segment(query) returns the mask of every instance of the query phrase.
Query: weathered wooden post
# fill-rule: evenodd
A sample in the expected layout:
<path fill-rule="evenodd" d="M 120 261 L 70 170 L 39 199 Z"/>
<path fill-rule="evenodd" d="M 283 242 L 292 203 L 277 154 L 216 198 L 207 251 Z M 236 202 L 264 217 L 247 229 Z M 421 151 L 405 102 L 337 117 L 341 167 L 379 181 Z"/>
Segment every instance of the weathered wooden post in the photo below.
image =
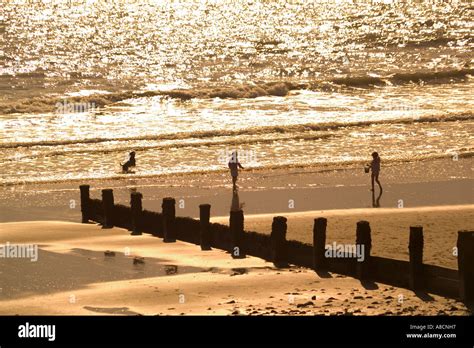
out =
<path fill-rule="evenodd" d="M 103 227 L 106 228 L 110 228 L 114 227 L 113 215 L 114 207 L 114 201 L 113 190 L 111 189 L 103 189 L 102 192 L 102 202 L 103 206 L 104 218 Z"/>
<path fill-rule="evenodd" d="M 287 234 L 287 218 L 282 216 L 277 216 L 273 218 L 271 235 L 272 253 L 272 257 L 273 263 L 277 266 L 284 266 L 288 264 L 287 253 L 286 232 Z"/>
<path fill-rule="evenodd" d="M 82 219 L 82 223 L 87 223 L 89 222 L 90 214 L 90 194 L 89 189 L 90 191 L 90 185 L 80 185 L 80 193 L 81 207 Z"/>
<path fill-rule="evenodd" d="M 143 209 L 142 206 L 142 199 L 143 195 L 141 193 L 137 192 L 132 192 L 131 195 L 131 225 L 132 235 L 141 235 L 141 222 Z"/>
<path fill-rule="evenodd" d="M 210 213 L 211 205 L 209 204 L 201 204 L 200 206 L 199 204 L 200 212 L 200 240 L 201 250 L 211 250 L 211 246 L 210 223 Z"/>
<path fill-rule="evenodd" d="M 231 248 L 230 252 L 233 258 L 244 258 L 245 256 L 244 251 L 242 247 L 243 245 L 244 217 L 243 210 L 239 210 L 235 211 L 230 211 L 230 219 L 229 226 L 230 224 L 231 242 Z"/>
<path fill-rule="evenodd" d="M 153 235 L 158 237 L 160 238 L 164 238 L 163 227 L 163 217 L 162 213 L 155 213 L 154 216 L 153 224 L 154 232 L 153 230 Z"/>
<path fill-rule="evenodd" d="M 474 303 L 474 231 L 469 231 L 463 230 L 458 232 L 457 248 L 458 250 L 458 268 L 460 284 L 460 297 L 466 304 L 470 304 Z"/>
<path fill-rule="evenodd" d="M 422 289 L 424 285 L 423 272 L 423 248 L 424 244 L 423 231 L 423 226 L 410 226 L 409 245 L 409 258 L 410 262 L 409 267 L 409 285 L 412 290 L 417 290 Z"/>
<path fill-rule="evenodd" d="M 322 217 L 314 219 L 313 236 L 313 266 L 314 270 L 327 270 L 327 261 L 325 257 L 326 233 L 327 219 Z"/>
<path fill-rule="evenodd" d="M 363 253 L 363 261 L 357 260 L 357 264 L 356 269 L 357 278 L 361 280 L 365 280 L 370 278 L 370 263 L 371 241 L 371 230 L 370 225 L 368 221 L 357 221 L 356 236 L 356 251 L 358 247 Z"/>
<path fill-rule="evenodd" d="M 176 215 L 175 204 L 175 199 L 170 197 L 165 197 L 167 198 L 163 198 L 162 205 L 163 230 L 164 242 L 176 242 L 175 219 Z"/>

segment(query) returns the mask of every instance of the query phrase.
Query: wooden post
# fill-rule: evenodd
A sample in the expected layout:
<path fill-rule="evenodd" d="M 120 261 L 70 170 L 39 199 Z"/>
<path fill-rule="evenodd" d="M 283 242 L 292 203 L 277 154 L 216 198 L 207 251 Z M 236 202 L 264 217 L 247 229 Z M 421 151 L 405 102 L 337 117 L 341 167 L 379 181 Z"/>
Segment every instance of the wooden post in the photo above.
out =
<path fill-rule="evenodd" d="M 314 270 L 327 270 L 327 264 L 325 256 L 326 235 L 327 219 L 322 217 L 314 220 L 313 235 L 313 266 Z"/>
<path fill-rule="evenodd" d="M 162 213 L 160 214 L 156 214 L 156 216 L 154 219 L 153 223 L 153 227 L 154 231 L 153 230 L 153 235 L 158 237 L 160 238 L 164 238 L 163 227 L 163 217 Z"/>
<path fill-rule="evenodd" d="M 357 278 L 361 280 L 366 280 L 370 278 L 370 263 L 371 241 L 371 230 L 369 222 L 365 221 L 357 221 L 356 236 L 356 248 L 363 246 L 364 260 L 362 261 L 357 261 L 357 265 L 356 270 Z"/>
<path fill-rule="evenodd" d="M 163 198 L 162 205 L 163 230 L 164 242 L 176 242 L 175 219 L 176 215 L 175 204 L 175 199 L 170 197 L 165 197 L 167 198 Z"/>
<path fill-rule="evenodd" d="M 474 231 L 468 231 L 464 230 L 458 232 L 457 248 L 458 250 L 458 266 L 460 285 L 460 297 L 466 304 L 470 304 L 474 303 Z"/>
<path fill-rule="evenodd" d="M 233 258 L 244 258 L 245 256 L 242 246 L 243 242 L 244 219 L 244 215 L 242 209 L 237 211 L 230 211 L 230 222 L 231 244 L 231 248 L 230 252 Z"/>
<path fill-rule="evenodd" d="M 103 227 L 106 228 L 110 228 L 114 227 L 113 215 L 114 205 L 114 201 L 113 190 L 111 189 L 103 189 L 102 192 L 102 202 L 103 206 L 104 218 Z"/>
<path fill-rule="evenodd" d="M 211 246 L 210 223 L 210 213 L 211 205 L 209 204 L 201 204 L 200 206 L 199 204 L 200 214 L 200 240 L 201 250 L 211 250 Z"/>
<path fill-rule="evenodd" d="M 141 193 L 137 192 L 132 192 L 131 195 L 131 225 L 132 235 L 141 235 L 141 221 L 143 208 L 142 207 L 142 199 L 143 195 Z"/>
<path fill-rule="evenodd" d="M 287 225 L 287 218 L 281 216 L 277 216 L 273 218 L 271 235 L 272 253 L 272 257 L 273 263 L 277 266 L 283 266 L 287 265 L 288 261 L 287 256 L 287 245 L 286 241 Z"/>
<path fill-rule="evenodd" d="M 409 245 L 409 258 L 410 262 L 409 269 L 409 285 L 412 290 L 417 290 L 422 289 L 424 285 L 423 274 L 423 248 L 424 244 L 423 233 L 423 226 L 410 226 Z"/>
<path fill-rule="evenodd" d="M 90 185 L 80 185 L 80 193 L 81 207 L 82 219 L 82 223 L 87 223 L 89 222 L 90 214 L 90 194 L 89 189 L 90 191 Z"/>

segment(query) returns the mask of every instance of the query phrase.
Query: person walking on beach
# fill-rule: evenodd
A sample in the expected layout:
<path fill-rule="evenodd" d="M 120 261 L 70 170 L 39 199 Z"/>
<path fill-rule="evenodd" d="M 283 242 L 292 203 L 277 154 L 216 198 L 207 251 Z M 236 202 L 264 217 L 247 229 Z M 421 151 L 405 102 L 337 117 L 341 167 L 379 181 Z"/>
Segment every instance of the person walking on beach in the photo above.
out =
<path fill-rule="evenodd" d="M 236 185 L 238 174 L 238 169 L 244 169 L 243 167 L 238 160 L 238 155 L 237 151 L 234 151 L 228 163 L 228 167 L 229 167 L 232 178 L 233 186 L 233 191 L 237 191 L 237 185 Z"/>
<path fill-rule="evenodd" d="M 380 189 L 380 192 L 382 192 L 382 187 L 379 180 L 379 175 L 380 171 L 381 161 L 379 154 L 377 152 L 373 152 L 372 155 L 373 159 L 371 163 L 369 168 L 371 171 L 371 191 L 374 191 L 374 180 L 378 185 Z"/>

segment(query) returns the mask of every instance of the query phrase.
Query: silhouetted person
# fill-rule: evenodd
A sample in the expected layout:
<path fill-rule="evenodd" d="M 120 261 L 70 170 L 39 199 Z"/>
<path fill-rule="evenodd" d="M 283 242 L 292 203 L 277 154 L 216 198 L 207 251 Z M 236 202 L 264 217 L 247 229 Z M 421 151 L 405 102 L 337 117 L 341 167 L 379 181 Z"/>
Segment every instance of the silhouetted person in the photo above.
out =
<path fill-rule="evenodd" d="M 370 162 L 371 178 L 371 191 L 374 191 L 374 180 L 378 185 L 380 189 L 380 192 L 382 192 L 382 187 L 379 181 L 379 177 L 381 162 L 381 160 L 378 153 L 373 151 L 372 155 L 373 159 L 371 163 Z"/>
<path fill-rule="evenodd" d="M 123 164 L 121 164 L 123 172 L 128 172 L 130 167 L 135 167 L 136 163 L 135 158 L 135 152 L 133 151 L 129 153 L 129 159 Z"/>
<path fill-rule="evenodd" d="M 233 188 L 234 192 L 237 188 L 236 184 L 238 175 L 238 170 L 239 168 L 244 169 L 242 165 L 240 163 L 239 164 L 237 151 L 234 151 L 228 163 L 228 167 L 229 167 L 232 178 L 233 184 Z"/>

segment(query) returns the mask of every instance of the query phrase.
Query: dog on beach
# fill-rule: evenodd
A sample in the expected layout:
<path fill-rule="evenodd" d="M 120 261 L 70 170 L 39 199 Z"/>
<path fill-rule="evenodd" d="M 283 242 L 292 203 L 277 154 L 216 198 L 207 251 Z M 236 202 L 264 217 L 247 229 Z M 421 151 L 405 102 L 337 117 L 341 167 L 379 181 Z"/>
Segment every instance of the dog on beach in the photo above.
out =
<path fill-rule="evenodd" d="M 129 159 L 124 163 L 122 164 L 121 162 L 122 170 L 125 173 L 129 172 L 129 168 L 131 167 L 135 167 L 136 163 L 135 158 L 135 152 L 133 151 L 129 153 Z"/>

